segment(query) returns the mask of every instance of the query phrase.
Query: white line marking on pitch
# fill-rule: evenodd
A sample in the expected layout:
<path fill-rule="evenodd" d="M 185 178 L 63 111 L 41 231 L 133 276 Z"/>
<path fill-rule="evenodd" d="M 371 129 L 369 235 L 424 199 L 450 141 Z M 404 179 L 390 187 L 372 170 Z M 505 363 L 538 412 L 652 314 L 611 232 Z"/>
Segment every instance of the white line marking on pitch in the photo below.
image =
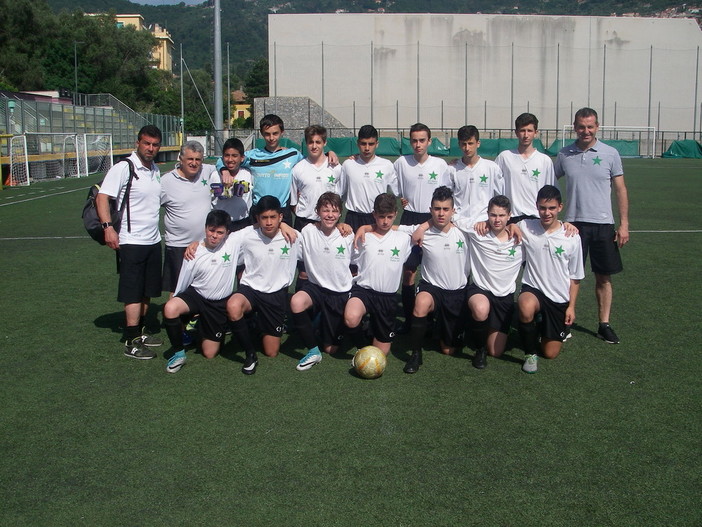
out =
<path fill-rule="evenodd" d="M 22 203 L 50 197 L 63 194 L 70 193 L 78 191 L 84 191 L 89 189 L 91 187 L 83 187 L 85 188 L 80 188 L 66 191 L 62 192 L 57 192 L 32 198 L 21 200 L 0 204 L 0 207 Z"/>

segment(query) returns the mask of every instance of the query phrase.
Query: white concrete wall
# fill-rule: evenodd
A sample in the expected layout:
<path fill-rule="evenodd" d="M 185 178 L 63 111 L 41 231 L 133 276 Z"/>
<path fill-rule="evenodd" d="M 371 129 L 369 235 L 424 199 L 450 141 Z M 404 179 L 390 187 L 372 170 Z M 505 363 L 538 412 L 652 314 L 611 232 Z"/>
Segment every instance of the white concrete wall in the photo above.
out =
<path fill-rule="evenodd" d="M 571 109 L 589 105 L 600 112 L 601 125 L 654 125 L 666 130 L 699 130 L 702 98 L 699 50 L 702 45 L 702 33 L 694 20 L 608 17 L 577 17 L 490 15 L 351 14 L 269 15 L 270 96 L 309 96 L 350 127 L 372 122 L 377 127 L 407 127 L 418 120 L 432 127 L 456 128 L 468 122 L 482 128 L 512 128 L 513 117 L 528 109 L 539 117 L 542 128 L 558 128 L 572 120 Z M 695 91 L 697 91 L 697 114 L 695 119 Z"/>

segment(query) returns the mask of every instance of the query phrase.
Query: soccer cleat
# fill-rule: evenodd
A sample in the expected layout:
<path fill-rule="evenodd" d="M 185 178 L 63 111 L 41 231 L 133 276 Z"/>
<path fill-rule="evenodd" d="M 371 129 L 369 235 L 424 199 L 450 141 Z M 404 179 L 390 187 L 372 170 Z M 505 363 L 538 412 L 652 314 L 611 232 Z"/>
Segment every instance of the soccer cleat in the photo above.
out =
<path fill-rule="evenodd" d="M 299 362 L 295 368 L 299 371 L 305 371 L 311 368 L 322 361 L 322 354 L 319 352 L 308 352 Z"/>
<path fill-rule="evenodd" d="M 243 374 L 247 375 L 251 375 L 255 373 L 258 363 L 256 354 L 251 354 L 246 356 L 246 358 L 241 370 Z"/>
<path fill-rule="evenodd" d="M 185 330 L 189 332 L 197 330 L 198 318 L 195 318 L 190 320 L 187 324 L 185 328 Z"/>
<path fill-rule="evenodd" d="M 565 342 L 573 336 L 569 326 L 566 326 L 566 331 L 564 336 L 562 339 L 563 342 Z"/>
<path fill-rule="evenodd" d="M 538 368 L 538 356 L 535 354 L 528 354 L 530 355 L 525 355 L 525 359 L 521 369 L 526 373 L 532 374 L 537 372 Z"/>
<path fill-rule="evenodd" d="M 485 348 L 479 348 L 476 352 L 472 360 L 472 366 L 477 369 L 484 369 L 487 365 L 487 352 Z"/>
<path fill-rule="evenodd" d="M 598 328 L 597 337 L 603 340 L 608 343 L 613 344 L 618 344 L 620 341 L 618 337 L 612 328 L 609 323 L 600 323 Z"/>
<path fill-rule="evenodd" d="M 128 357 L 142 360 L 151 359 L 157 356 L 155 353 L 147 349 L 145 349 L 141 341 L 141 337 L 137 337 L 130 342 L 128 341 L 125 342 L 125 348 L 124 355 Z"/>
<path fill-rule="evenodd" d="M 410 358 L 406 364 L 403 369 L 404 372 L 410 374 L 416 373 L 419 369 L 419 368 L 422 363 L 422 358 L 421 351 L 416 351 L 412 353 Z"/>
<path fill-rule="evenodd" d="M 169 373 L 175 373 L 179 371 L 184 364 L 186 360 L 186 356 L 184 351 L 179 351 L 174 354 L 168 361 L 166 371 Z"/>

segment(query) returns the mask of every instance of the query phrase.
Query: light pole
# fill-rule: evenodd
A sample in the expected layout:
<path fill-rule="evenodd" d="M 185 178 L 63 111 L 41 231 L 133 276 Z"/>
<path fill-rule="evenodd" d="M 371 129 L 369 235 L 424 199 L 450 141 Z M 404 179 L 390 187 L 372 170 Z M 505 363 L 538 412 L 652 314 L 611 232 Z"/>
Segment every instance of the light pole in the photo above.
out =
<path fill-rule="evenodd" d="M 74 93 L 73 100 L 74 106 L 77 102 L 78 96 L 78 71 L 77 50 L 77 45 L 85 43 L 81 41 L 73 41 L 74 53 Z"/>

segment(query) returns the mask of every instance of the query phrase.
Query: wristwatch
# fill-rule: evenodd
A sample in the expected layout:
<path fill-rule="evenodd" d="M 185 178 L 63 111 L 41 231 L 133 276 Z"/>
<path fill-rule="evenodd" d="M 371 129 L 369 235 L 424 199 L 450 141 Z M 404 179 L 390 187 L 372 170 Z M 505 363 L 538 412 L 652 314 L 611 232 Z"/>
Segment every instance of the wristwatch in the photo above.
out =
<path fill-rule="evenodd" d="M 102 225 L 103 230 L 108 228 L 108 227 L 112 226 L 112 222 L 104 222 L 100 224 Z"/>

